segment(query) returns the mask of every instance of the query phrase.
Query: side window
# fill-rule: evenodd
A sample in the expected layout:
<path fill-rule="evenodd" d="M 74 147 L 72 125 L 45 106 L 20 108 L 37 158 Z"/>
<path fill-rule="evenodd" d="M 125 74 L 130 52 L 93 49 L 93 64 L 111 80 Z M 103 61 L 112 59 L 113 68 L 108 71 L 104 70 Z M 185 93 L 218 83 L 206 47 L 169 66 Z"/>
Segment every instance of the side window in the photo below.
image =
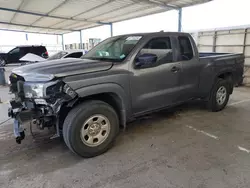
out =
<path fill-rule="evenodd" d="M 189 38 L 184 36 L 180 36 L 182 37 L 178 37 L 179 46 L 180 50 L 180 55 L 179 59 L 182 61 L 187 61 L 192 59 L 194 55 L 193 53 L 193 49 Z"/>
<path fill-rule="evenodd" d="M 157 56 L 157 62 L 155 62 L 159 65 L 160 64 L 170 63 L 173 62 L 173 50 L 172 50 L 170 37 L 161 37 L 152 39 L 141 49 L 140 54 L 140 55 L 147 54 L 153 54 Z"/>
<path fill-rule="evenodd" d="M 16 48 L 12 50 L 8 53 L 11 55 L 16 55 L 20 53 L 20 48 Z"/>
<path fill-rule="evenodd" d="M 84 54 L 81 52 L 74 52 L 76 53 L 72 53 L 66 56 L 65 58 L 79 58 Z"/>

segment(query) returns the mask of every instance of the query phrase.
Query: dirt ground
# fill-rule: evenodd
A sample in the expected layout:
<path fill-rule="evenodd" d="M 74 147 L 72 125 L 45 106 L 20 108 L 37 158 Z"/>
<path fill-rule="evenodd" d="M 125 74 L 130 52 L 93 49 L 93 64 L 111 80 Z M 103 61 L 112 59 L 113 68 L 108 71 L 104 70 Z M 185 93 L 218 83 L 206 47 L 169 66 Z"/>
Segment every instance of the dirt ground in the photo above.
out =
<path fill-rule="evenodd" d="M 156 187 L 181 188 L 249 188 L 250 184 L 250 99 L 250 89 L 242 87 L 236 89 L 230 100 L 229 105 L 224 111 L 216 113 L 209 112 L 204 109 L 196 102 L 173 109 L 153 114 L 142 118 L 128 125 L 126 130 L 121 132 L 113 148 L 103 155 L 89 159 L 83 159 L 71 153 L 60 139 L 51 140 L 45 137 L 34 140 L 30 134 L 20 146 L 15 143 L 10 122 L 0 126 L 0 188 L 65 188 L 69 187 L 82 188 L 130 188 L 145 187 L 152 188 Z"/>

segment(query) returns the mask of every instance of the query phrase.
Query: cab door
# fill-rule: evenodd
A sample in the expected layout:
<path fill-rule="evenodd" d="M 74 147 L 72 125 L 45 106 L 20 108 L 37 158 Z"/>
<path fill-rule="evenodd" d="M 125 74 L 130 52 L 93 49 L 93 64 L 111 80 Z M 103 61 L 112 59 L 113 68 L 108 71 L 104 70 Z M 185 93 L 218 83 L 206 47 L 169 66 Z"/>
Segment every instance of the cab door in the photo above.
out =
<path fill-rule="evenodd" d="M 178 60 L 181 64 L 182 68 L 180 79 L 180 100 L 185 101 L 194 98 L 198 95 L 199 83 L 200 74 L 202 69 L 204 65 L 200 62 L 198 56 L 198 52 L 195 50 L 196 48 L 195 44 L 189 36 L 184 35 L 182 36 L 178 36 L 177 38 L 178 50 Z"/>
<path fill-rule="evenodd" d="M 147 42 L 140 50 L 132 64 L 130 80 L 132 101 L 132 109 L 134 114 L 137 114 L 161 108 L 175 103 L 178 98 L 179 86 L 179 80 L 180 76 L 181 66 L 180 62 L 176 61 L 173 48 L 173 43 L 171 37 L 165 36 L 167 37 L 155 37 L 148 40 Z M 142 62 L 145 60 L 145 63 Z"/>

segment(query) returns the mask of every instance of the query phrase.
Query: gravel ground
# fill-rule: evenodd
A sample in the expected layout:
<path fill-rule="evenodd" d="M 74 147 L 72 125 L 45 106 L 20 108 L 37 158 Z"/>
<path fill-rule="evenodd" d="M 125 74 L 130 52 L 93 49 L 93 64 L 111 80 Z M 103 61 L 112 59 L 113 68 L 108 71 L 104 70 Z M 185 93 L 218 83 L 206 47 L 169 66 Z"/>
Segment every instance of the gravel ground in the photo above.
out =
<path fill-rule="evenodd" d="M 16 144 L 13 137 L 10 123 L 0 126 L 0 187 L 7 188 L 17 187 L 22 188 L 64 188 L 68 187 L 85 188 L 128 188 L 145 187 L 152 188 L 156 187 L 183 188 L 230 188 L 234 187 L 245 188 L 250 188 L 250 117 L 250 89 L 242 87 L 236 89 L 230 100 L 230 104 L 224 111 L 216 113 L 208 112 L 195 102 L 191 104 L 146 116 L 128 125 L 126 130 L 121 131 L 113 148 L 103 155 L 89 159 L 83 159 L 71 153 L 60 139 L 50 140 L 40 133 L 40 138 L 33 139 L 29 134 L 21 145 Z M 6 92 L 0 88 L 0 92 Z"/>

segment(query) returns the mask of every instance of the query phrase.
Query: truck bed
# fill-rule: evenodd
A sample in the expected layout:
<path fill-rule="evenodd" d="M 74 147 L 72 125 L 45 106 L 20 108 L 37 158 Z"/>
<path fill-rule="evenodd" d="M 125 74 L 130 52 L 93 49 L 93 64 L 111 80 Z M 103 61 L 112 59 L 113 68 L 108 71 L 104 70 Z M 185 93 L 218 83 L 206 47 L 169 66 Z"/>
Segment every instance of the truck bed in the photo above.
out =
<path fill-rule="evenodd" d="M 244 75 L 244 58 L 245 60 L 244 54 L 238 53 L 217 53 L 210 52 L 206 53 L 199 53 L 200 62 L 214 62 L 214 65 L 216 65 L 216 69 L 220 70 L 227 70 L 225 69 L 231 70 L 234 76 L 233 75 L 233 79 L 234 85 L 241 85 Z"/>

